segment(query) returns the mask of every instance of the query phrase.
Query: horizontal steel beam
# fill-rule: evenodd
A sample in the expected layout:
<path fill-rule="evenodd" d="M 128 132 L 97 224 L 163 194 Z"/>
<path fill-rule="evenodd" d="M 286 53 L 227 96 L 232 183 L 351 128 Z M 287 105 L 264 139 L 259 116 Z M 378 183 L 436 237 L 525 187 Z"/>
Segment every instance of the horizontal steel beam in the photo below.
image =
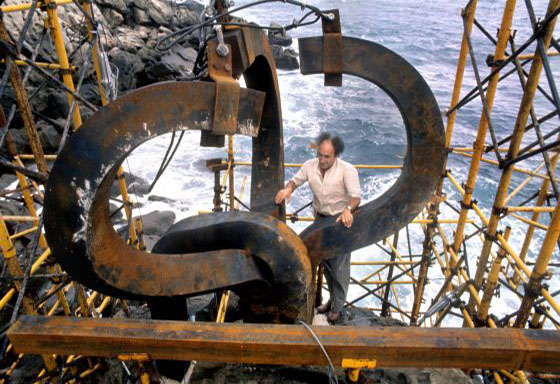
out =
<path fill-rule="evenodd" d="M 124 319 L 102 319 L 59 317 L 22 316 L 7 333 L 17 353 L 99 356 L 108 357 L 139 353 L 147 354 L 154 359 L 192 360 L 240 363 L 300 365 L 327 365 L 327 360 L 309 331 L 302 325 L 277 325 L 228 323 L 224 324 Z M 343 358 L 376 360 L 380 367 L 401 367 L 516 369 L 538 372 L 560 372 L 560 332 L 544 330 L 393 327 L 313 326 L 313 330 L 325 348 L 334 364 L 340 366 Z"/>

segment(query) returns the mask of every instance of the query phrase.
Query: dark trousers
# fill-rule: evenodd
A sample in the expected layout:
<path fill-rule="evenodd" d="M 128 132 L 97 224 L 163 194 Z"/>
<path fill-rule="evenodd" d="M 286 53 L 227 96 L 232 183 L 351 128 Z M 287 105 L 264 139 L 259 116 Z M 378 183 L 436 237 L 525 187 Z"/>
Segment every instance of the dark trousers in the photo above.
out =
<path fill-rule="evenodd" d="M 344 254 L 338 255 L 336 257 L 323 261 L 324 269 L 324 273 L 329 291 L 331 303 L 331 311 L 336 312 L 340 312 L 343 308 L 346 300 L 350 279 L 350 267 L 351 253 Z M 329 216 L 326 216 L 317 215 L 315 221 L 319 222 Z M 342 225 L 341 223 L 337 223 L 338 225 Z"/>

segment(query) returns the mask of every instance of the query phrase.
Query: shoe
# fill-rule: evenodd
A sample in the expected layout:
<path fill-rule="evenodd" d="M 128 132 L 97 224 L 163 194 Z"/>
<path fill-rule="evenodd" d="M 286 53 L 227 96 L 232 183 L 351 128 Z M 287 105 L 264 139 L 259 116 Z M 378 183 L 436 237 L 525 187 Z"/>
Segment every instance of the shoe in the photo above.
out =
<path fill-rule="evenodd" d="M 330 311 L 331 306 L 331 302 L 330 300 L 325 303 L 321 305 L 316 308 L 318 313 L 320 314 L 324 314 Z"/>
<path fill-rule="evenodd" d="M 336 312 L 330 311 L 327 316 L 328 321 L 332 323 L 336 323 L 340 318 L 341 316 L 341 312 Z"/>

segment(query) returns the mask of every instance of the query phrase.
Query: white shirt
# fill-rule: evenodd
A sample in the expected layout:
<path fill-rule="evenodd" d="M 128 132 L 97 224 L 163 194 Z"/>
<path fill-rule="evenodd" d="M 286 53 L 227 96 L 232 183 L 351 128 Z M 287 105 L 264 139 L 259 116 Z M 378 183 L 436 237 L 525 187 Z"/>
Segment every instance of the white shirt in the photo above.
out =
<path fill-rule="evenodd" d="M 318 157 L 305 162 L 301 168 L 291 180 L 298 187 L 308 181 L 313 194 L 313 207 L 317 213 L 330 216 L 336 215 L 340 214 L 349 203 L 350 197 L 359 198 L 361 194 L 358 173 L 355 167 L 349 163 L 337 157 L 332 165 L 322 177 Z"/>

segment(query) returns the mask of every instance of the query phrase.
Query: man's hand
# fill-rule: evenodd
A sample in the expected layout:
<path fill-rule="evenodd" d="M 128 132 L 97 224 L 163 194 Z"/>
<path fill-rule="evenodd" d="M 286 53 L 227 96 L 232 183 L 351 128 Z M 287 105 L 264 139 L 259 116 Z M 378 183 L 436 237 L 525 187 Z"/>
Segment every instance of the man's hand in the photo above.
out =
<path fill-rule="evenodd" d="M 275 198 L 275 202 L 276 204 L 280 204 L 286 199 L 287 202 L 289 203 L 291 199 L 292 189 L 289 187 L 287 187 L 283 189 L 279 190 Z"/>
<path fill-rule="evenodd" d="M 346 228 L 350 228 L 352 226 L 353 220 L 353 215 L 351 211 L 349 209 L 345 208 L 341 214 L 339 216 L 336 221 L 337 222 L 342 221 L 342 223 Z"/>

